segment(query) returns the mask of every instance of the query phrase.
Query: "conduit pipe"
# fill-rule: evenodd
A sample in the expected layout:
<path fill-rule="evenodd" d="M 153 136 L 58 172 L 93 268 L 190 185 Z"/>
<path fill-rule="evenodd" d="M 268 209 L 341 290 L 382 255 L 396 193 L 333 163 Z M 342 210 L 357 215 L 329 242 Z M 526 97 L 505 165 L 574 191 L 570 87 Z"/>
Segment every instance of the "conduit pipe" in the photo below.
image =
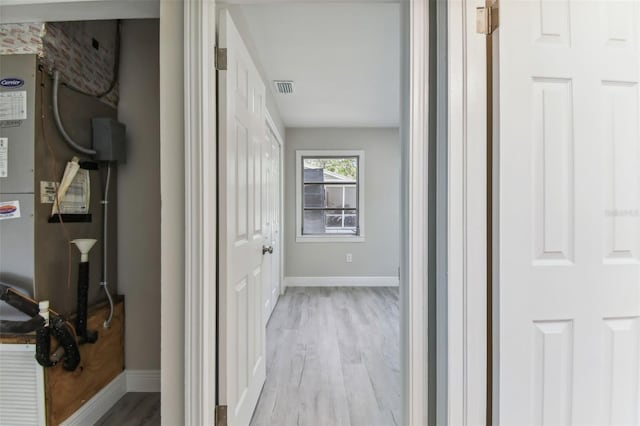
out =
<path fill-rule="evenodd" d="M 59 112 L 58 99 L 58 92 L 60 81 L 59 71 L 54 71 L 53 88 L 53 112 L 55 121 L 58 129 L 67 143 L 69 144 L 71 148 L 81 153 L 92 156 L 98 154 L 95 150 L 83 147 L 79 145 L 69 136 L 65 130 L 61 120 Z"/>
<path fill-rule="evenodd" d="M 102 280 L 100 284 L 104 289 L 110 305 L 110 310 L 108 318 L 103 324 L 103 328 L 108 329 L 112 321 L 114 308 L 113 300 L 108 288 L 108 214 L 109 192 L 111 173 L 111 163 L 107 162 L 107 172 L 104 195 L 104 198 L 102 202 L 103 206 L 103 263 Z"/>

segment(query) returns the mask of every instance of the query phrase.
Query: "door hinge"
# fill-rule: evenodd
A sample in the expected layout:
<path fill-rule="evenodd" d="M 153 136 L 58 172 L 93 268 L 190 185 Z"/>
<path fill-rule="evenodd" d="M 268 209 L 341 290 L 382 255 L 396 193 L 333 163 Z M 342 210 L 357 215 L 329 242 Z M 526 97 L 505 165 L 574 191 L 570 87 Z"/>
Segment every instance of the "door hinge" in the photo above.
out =
<path fill-rule="evenodd" d="M 478 7 L 476 15 L 476 32 L 480 34 L 490 35 L 498 28 L 499 22 L 499 10 L 497 1 L 487 0 L 485 7 Z"/>
<path fill-rule="evenodd" d="M 216 70 L 221 70 L 219 71 L 227 70 L 227 49 L 225 48 L 220 48 L 216 47 L 215 50 L 215 66 Z"/>
<path fill-rule="evenodd" d="M 227 426 L 227 406 L 225 405 L 217 405 L 215 408 L 215 426 Z"/>

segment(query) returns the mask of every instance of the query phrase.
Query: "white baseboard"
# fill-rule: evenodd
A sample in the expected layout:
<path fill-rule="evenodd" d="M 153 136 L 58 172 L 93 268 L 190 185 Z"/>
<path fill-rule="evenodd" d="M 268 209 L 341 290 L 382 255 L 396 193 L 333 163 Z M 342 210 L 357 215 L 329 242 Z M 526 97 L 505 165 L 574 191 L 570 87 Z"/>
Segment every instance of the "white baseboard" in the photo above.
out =
<path fill-rule="evenodd" d="M 118 400 L 124 396 L 127 391 L 127 385 L 126 372 L 123 372 L 119 375 L 87 402 L 78 410 L 67 419 L 61 423 L 61 426 L 83 426 L 95 424 Z"/>
<path fill-rule="evenodd" d="M 128 392 L 160 392 L 160 370 L 125 370 L 100 391 L 71 416 L 61 423 L 61 426 L 83 426 L 93 424 L 96 422 L 105 414 Z"/>
<path fill-rule="evenodd" d="M 127 384 L 127 392 L 160 392 L 161 387 L 160 384 L 160 370 L 126 370 Z"/>
<path fill-rule="evenodd" d="M 286 287 L 384 287 L 399 286 L 399 280 L 397 276 L 328 276 L 324 277 L 285 277 L 284 283 Z"/>

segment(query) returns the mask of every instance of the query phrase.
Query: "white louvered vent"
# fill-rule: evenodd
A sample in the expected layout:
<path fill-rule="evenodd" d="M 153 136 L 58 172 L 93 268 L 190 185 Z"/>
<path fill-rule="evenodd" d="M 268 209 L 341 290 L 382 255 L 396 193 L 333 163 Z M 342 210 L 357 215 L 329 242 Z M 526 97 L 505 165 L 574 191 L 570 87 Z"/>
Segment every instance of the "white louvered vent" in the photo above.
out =
<path fill-rule="evenodd" d="M 281 94 L 292 94 L 294 89 L 293 82 L 294 81 L 276 80 L 274 83 L 277 92 Z"/>
<path fill-rule="evenodd" d="M 22 426 L 45 425 L 44 385 L 43 368 L 35 361 L 35 345 L 13 344 L 0 344 L 0 425 Z"/>

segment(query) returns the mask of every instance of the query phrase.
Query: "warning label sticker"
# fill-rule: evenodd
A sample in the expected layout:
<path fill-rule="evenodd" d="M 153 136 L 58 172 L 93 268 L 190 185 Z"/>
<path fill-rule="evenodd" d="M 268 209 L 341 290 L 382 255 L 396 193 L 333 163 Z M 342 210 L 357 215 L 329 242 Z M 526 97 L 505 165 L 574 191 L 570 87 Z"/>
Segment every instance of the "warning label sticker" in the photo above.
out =
<path fill-rule="evenodd" d="M 0 220 L 20 218 L 20 203 L 16 200 L 17 201 L 0 202 Z"/>

